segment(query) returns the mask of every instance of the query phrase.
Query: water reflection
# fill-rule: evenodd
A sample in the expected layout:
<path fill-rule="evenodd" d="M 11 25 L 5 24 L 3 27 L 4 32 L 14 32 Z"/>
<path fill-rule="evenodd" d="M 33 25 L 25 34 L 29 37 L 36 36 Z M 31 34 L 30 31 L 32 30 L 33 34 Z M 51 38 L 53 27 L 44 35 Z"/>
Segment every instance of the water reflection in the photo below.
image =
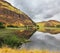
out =
<path fill-rule="evenodd" d="M 27 39 L 29 39 L 36 31 L 36 29 L 30 29 L 28 30 L 19 30 L 15 31 L 15 35 L 16 33 L 20 38 L 23 37 Z"/>
<path fill-rule="evenodd" d="M 30 37 L 31 42 L 23 44 L 22 47 L 22 48 L 33 49 L 43 49 L 56 50 L 60 50 L 60 39 L 58 38 L 60 35 L 60 34 L 52 35 L 53 34 L 39 32 L 37 30 L 36 34 L 35 32 L 31 38 Z M 56 36 L 57 36 L 57 37 L 56 38 Z"/>
<path fill-rule="evenodd" d="M 27 39 L 29 39 L 30 38 L 31 42 L 28 42 L 28 43 L 24 43 L 21 48 L 34 49 L 36 48 L 36 49 L 49 49 L 49 50 L 60 50 L 60 38 L 59 37 L 60 37 L 60 34 L 49 34 L 49 33 L 38 32 L 36 29 L 33 29 L 33 28 L 30 29 L 28 30 L 11 29 L 11 28 L 10 29 L 8 28 L 8 29 L 0 29 L 0 34 L 4 35 L 5 36 L 5 35 L 16 35 L 19 36 L 19 38 L 22 38 L 23 37 Z M 32 37 L 31 36 L 32 36 Z M 30 37 L 31 37 L 31 38 Z"/>

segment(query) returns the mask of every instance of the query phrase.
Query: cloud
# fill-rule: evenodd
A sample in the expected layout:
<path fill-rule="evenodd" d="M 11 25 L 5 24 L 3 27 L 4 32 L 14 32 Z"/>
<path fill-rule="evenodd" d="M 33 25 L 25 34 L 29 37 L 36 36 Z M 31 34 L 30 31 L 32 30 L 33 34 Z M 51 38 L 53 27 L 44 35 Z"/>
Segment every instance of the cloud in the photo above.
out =
<path fill-rule="evenodd" d="M 55 20 L 60 21 L 60 13 L 58 14 L 57 14 L 52 17 L 45 20 L 46 21 L 51 20 Z"/>
<path fill-rule="evenodd" d="M 43 21 L 44 20 L 52 17 L 55 16 L 55 15 L 60 13 L 60 0 L 24 0 L 26 1 L 22 0 L 6 0 L 9 1 L 11 3 L 12 1 L 12 4 L 16 7 L 20 9 L 30 16 L 31 18 L 32 19 L 36 22 Z"/>

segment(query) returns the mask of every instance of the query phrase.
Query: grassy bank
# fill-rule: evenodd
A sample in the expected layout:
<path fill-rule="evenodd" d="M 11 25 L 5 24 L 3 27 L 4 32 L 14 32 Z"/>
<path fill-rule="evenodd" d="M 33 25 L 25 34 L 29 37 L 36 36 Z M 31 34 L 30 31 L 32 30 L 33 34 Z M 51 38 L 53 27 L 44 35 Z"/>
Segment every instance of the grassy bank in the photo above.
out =
<path fill-rule="evenodd" d="M 60 53 L 60 51 L 54 51 L 44 50 L 40 50 L 36 49 L 38 50 L 34 49 L 32 50 L 22 49 L 18 49 L 14 48 L 14 49 L 6 47 L 2 47 L 1 49 L 0 47 L 0 53 Z"/>
<path fill-rule="evenodd" d="M 5 29 L 0 29 L 0 47 L 1 47 L 6 44 L 7 45 L 10 47 L 20 47 L 18 46 L 22 45 L 22 43 L 28 42 L 26 39 L 21 37 L 21 38 L 17 36 L 19 35 L 15 34 L 17 32 L 14 32 L 21 29 L 15 28 L 3 28 Z M 23 35 L 22 34 L 22 36 L 23 36 Z"/>

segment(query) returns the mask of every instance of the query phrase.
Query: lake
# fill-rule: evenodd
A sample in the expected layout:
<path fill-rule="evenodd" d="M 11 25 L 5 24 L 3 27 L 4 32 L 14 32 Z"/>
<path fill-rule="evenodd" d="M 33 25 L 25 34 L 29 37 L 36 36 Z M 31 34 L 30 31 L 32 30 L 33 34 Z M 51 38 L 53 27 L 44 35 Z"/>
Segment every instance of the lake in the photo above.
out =
<path fill-rule="evenodd" d="M 34 49 L 41 49 L 54 50 L 60 50 L 60 41 L 59 37 L 60 39 L 60 34 L 52 34 L 40 32 L 36 31 L 32 36 L 31 39 L 30 37 L 31 42 L 23 44 L 21 48 Z"/>

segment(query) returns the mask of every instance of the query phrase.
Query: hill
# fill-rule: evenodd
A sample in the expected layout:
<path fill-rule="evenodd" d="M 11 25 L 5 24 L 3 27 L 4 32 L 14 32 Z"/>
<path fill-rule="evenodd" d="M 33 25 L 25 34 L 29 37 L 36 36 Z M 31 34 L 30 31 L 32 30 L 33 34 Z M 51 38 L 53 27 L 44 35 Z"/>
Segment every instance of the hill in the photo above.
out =
<path fill-rule="evenodd" d="M 39 30 L 37 31 L 45 32 L 49 33 L 54 34 L 60 33 L 60 22 L 55 20 L 48 20 L 50 21 L 45 21 L 37 23 L 38 26 L 39 24 Z"/>
<path fill-rule="evenodd" d="M 10 25 L 19 26 L 25 26 L 27 25 L 32 26 L 36 24 L 31 20 L 29 16 L 28 16 L 20 10 L 13 6 L 9 3 L 7 1 L 1 0 L 0 1 L 0 22 L 4 22 L 6 26 L 12 24 Z"/>

